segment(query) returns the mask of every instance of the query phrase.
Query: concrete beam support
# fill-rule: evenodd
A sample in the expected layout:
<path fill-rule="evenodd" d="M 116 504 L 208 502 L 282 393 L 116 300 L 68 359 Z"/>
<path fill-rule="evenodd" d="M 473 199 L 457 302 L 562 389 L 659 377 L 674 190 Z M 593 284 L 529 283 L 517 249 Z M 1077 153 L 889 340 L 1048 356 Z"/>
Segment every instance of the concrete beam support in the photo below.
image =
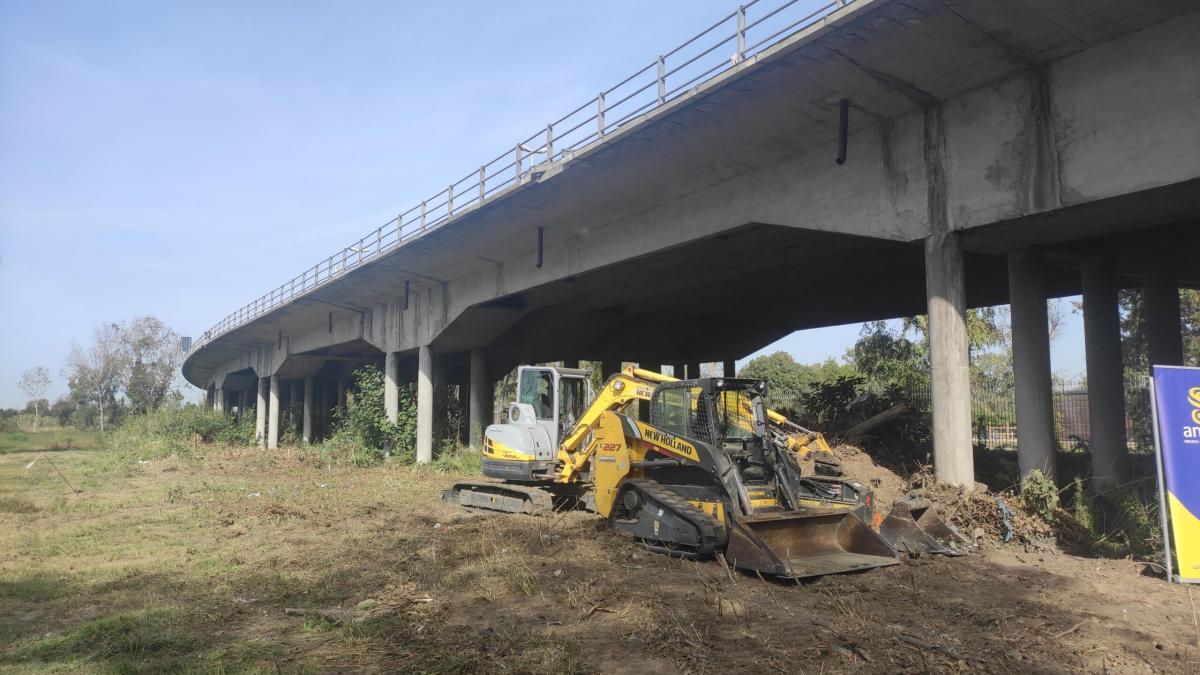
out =
<path fill-rule="evenodd" d="M 726 377 L 736 377 L 737 372 L 735 359 L 727 359 L 723 361 L 723 375 Z"/>
<path fill-rule="evenodd" d="M 224 402 L 225 393 L 223 389 L 218 387 L 215 391 L 213 400 L 214 410 L 222 413 L 225 409 L 225 400 Z"/>
<path fill-rule="evenodd" d="M 398 388 L 398 356 L 396 352 L 387 352 L 385 357 L 384 378 L 384 397 L 386 418 L 392 425 L 398 422 L 399 397 Z"/>
<path fill-rule="evenodd" d="M 1183 365 L 1183 347 L 1181 323 L 1180 297 L 1177 278 L 1174 270 L 1163 266 L 1147 268 L 1143 276 L 1143 308 L 1144 312 L 1148 360 L 1150 365 Z"/>
<path fill-rule="evenodd" d="M 1124 385 L 1118 300 L 1118 284 L 1113 263 L 1106 260 L 1085 261 L 1082 272 L 1085 348 L 1094 486 L 1099 491 L 1125 482 L 1128 476 L 1125 419 Z"/>
<path fill-rule="evenodd" d="M 957 233 L 934 233 L 925 239 L 926 278 L 932 387 L 931 388 L 933 447 L 935 475 L 938 480 L 970 489 L 974 487 L 974 475 L 970 417 L 971 403 L 968 346 L 966 324 L 964 259 L 961 241 Z"/>
<path fill-rule="evenodd" d="M 485 427 L 492 422 L 493 408 L 493 388 L 487 377 L 485 360 L 483 350 L 477 349 L 470 352 L 469 417 L 469 446 L 476 448 L 482 448 Z"/>
<path fill-rule="evenodd" d="M 299 434 L 301 431 L 300 425 L 302 424 L 302 381 L 297 379 L 291 379 L 289 387 L 288 409 L 291 415 L 291 423 L 293 428 L 293 432 Z"/>
<path fill-rule="evenodd" d="M 418 352 L 417 405 L 416 458 L 417 465 L 432 462 L 433 436 L 434 398 L 434 357 L 432 349 L 429 345 L 421 345 Z"/>
<path fill-rule="evenodd" d="M 302 440 L 306 443 L 311 443 L 313 439 L 314 417 L 315 398 L 316 396 L 314 378 L 309 377 L 304 380 L 303 406 L 302 419 Z"/>
<path fill-rule="evenodd" d="M 621 370 L 622 363 L 618 360 L 603 360 L 601 365 L 602 377 L 605 381 L 610 377 Z"/>
<path fill-rule="evenodd" d="M 267 441 L 266 436 L 267 411 L 268 403 L 267 399 L 269 382 L 268 378 L 258 378 L 256 413 L 256 441 L 261 447 L 265 447 Z"/>
<path fill-rule="evenodd" d="M 1035 469 L 1053 480 L 1055 473 L 1055 441 L 1054 437 L 1048 320 L 1045 284 L 1045 262 L 1040 250 L 1024 249 L 1008 253 L 1008 270 L 1018 440 L 1018 463 L 1022 480 Z"/>
<path fill-rule="evenodd" d="M 267 433 L 268 435 L 267 447 L 270 449 L 278 448 L 278 444 L 280 433 L 280 420 L 281 416 L 280 411 L 280 379 L 278 375 L 272 375 L 270 378 L 269 391 L 269 417 Z"/>

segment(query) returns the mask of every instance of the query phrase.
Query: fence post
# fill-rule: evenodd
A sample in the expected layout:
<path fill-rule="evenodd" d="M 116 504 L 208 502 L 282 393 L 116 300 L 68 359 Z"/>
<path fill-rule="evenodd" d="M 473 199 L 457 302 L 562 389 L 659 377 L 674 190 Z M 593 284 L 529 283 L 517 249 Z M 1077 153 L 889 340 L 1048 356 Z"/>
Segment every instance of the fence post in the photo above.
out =
<path fill-rule="evenodd" d="M 602 139 L 605 135 L 606 128 L 605 119 L 605 95 L 603 91 L 597 96 L 598 108 L 597 116 L 598 132 L 598 138 Z"/>
<path fill-rule="evenodd" d="M 736 61 L 739 62 L 743 61 L 745 50 L 745 26 L 746 20 L 745 5 L 740 5 L 737 10 L 737 46 Z"/>
<path fill-rule="evenodd" d="M 658 102 L 661 106 L 665 101 L 666 87 L 665 76 L 665 61 L 664 57 L 660 55 L 657 60 L 657 74 L 658 96 Z"/>

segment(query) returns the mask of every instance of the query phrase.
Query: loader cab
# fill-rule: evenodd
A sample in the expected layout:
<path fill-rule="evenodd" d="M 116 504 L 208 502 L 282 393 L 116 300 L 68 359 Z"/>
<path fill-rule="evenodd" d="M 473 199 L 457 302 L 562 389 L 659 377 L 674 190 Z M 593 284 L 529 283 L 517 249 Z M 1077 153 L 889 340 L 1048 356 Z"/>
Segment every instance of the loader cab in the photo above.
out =
<path fill-rule="evenodd" d="M 738 474 L 744 483 L 757 483 L 768 480 L 771 472 L 766 459 L 764 444 L 767 438 L 767 421 L 764 400 L 767 388 L 764 380 L 725 378 L 704 378 L 658 385 L 650 403 L 650 423 L 679 435 L 702 442 L 723 453 L 738 469 Z"/>
<path fill-rule="evenodd" d="M 590 381 L 590 370 L 534 366 L 523 366 L 518 369 L 517 394 L 517 403 L 527 405 L 533 410 L 536 425 L 545 430 L 550 440 L 550 447 L 557 448 L 561 441 L 587 408 L 593 396 Z"/>

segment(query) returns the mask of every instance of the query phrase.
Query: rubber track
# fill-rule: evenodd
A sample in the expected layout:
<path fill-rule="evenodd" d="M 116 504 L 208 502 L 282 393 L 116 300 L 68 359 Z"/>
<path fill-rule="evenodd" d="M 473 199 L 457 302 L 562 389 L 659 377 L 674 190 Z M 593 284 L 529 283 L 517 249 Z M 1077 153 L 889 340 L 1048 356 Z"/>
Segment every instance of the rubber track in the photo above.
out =
<path fill-rule="evenodd" d="M 626 479 L 625 483 L 630 484 L 647 496 L 669 508 L 697 528 L 701 538 L 696 554 L 700 556 L 707 556 L 714 553 L 724 540 L 724 528 L 716 519 L 691 504 L 676 493 L 656 481 L 648 479 Z"/>

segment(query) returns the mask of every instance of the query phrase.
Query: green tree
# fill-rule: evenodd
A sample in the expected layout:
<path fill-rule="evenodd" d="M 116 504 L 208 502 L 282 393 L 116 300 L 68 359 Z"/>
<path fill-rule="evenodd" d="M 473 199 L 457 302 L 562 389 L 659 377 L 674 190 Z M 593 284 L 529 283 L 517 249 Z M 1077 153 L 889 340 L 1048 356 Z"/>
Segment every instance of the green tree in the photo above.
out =
<path fill-rule="evenodd" d="M 763 379 L 769 383 L 767 402 L 772 408 L 783 411 L 796 411 L 800 408 L 807 391 L 816 383 L 833 380 L 839 377 L 852 375 L 856 372 L 852 365 L 836 363 L 832 358 L 817 364 L 799 364 L 788 352 L 778 351 L 771 354 L 754 358 L 739 371 L 739 377 Z"/>

